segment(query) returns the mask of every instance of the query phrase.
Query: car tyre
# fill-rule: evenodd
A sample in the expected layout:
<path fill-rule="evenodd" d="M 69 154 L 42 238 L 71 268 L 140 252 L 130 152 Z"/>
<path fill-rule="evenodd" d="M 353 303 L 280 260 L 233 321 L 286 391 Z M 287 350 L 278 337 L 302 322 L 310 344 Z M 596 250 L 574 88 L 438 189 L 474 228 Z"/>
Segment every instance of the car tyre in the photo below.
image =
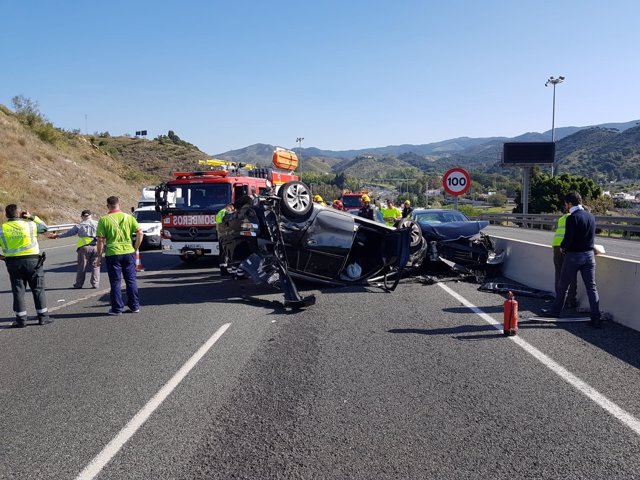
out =
<path fill-rule="evenodd" d="M 413 248 L 421 245 L 423 238 L 421 229 L 418 223 L 408 218 L 404 218 L 397 223 L 397 228 L 410 228 L 411 231 L 410 236 L 410 247 Z"/>
<path fill-rule="evenodd" d="M 284 184 L 279 188 L 278 195 L 280 199 L 280 208 L 285 217 L 292 219 L 303 219 L 312 211 L 313 207 L 311 191 L 307 185 L 299 181 L 292 181 Z"/>

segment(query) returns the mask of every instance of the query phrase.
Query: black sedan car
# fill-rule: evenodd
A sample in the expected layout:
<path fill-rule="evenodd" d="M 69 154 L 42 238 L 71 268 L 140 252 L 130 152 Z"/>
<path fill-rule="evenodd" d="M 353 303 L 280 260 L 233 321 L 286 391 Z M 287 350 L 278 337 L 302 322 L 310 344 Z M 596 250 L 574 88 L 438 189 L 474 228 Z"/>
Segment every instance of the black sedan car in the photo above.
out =
<path fill-rule="evenodd" d="M 243 197 L 236 202 L 236 211 L 226 215 L 218 227 L 221 266 L 232 273 L 240 272 L 250 275 L 256 283 L 265 283 L 280 288 L 285 295 L 285 307 L 302 308 L 316 303 L 313 296 L 301 298 L 292 279 L 299 278 L 328 285 L 343 285 L 365 283 L 374 278 L 381 279 L 385 288 L 391 290 L 395 288 L 404 268 L 423 245 L 419 227 L 408 220 L 398 228 L 361 218 L 338 210 L 313 203 L 310 189 L 303 182 L 293 181 L 282 185 L 276 194 Z"/>
<path fill-rule="evenodd" d="M 504 253 L 496 254 L 493 243 L 488 235 L 481 232 L 488 225 L 488 221 L 471 221 L 460 211 L 441 209 L 414 209 L 410 218 L 418 224 L 425 242 L 427 251 L 424 264 L 427 269 L 444 263 L 457 272 L 474 274 L 478 281 L 483 281 L 485 277 L 497 274 L 504 259 Z"/>

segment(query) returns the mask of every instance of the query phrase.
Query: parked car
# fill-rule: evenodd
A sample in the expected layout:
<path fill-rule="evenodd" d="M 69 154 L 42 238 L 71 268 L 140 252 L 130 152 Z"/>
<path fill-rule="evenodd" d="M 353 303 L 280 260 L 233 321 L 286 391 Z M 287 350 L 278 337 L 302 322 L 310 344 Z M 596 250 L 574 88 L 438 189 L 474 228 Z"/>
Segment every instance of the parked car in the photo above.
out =
<path fill-rule="evenodd" d="M 259 196 L 246 196 L 236 201 L 236 211 L 226 215 L 218 225 L 218 231 L 222 267 L 233 273 L 239 271 L 250 275 L 256 283 L 264 283 L 278 287 L 283 291 L 287 308 L 303 308 L 315 304 L 315 296 L 301 298 L 292 279 L 296 278 L 328 285 L 363 284 L 374 278 L 381 279 L 385 288 L 393 290 L 417 245 L 423 243 L 419 227 L 410 220 L 399 228 L 391 227 L 312 202 L 311 190 L 303 182 L 293 181 L 281 186 L 277 193 Z"/>
<path fill-rule="evenodd" d="M 490 237 L 481 231 L 488 225 L 488 221 L 471 221 L 460 211 L 441 209 L 415 209 L 410 216 L 419 226 L 426 245 L 427 252 L 423 266 L 428 270 L 444 263 L 456 272 L 474 274 L 478 281 L 483 281 L 485 277 L 497 275 L 504 258 L 504 252 L 497 254 Z"/>
<path fill-rule="evenodd" d="M 144 235 L 141 247 L 149 249 L 156 248 L 161 248 L 161 239 L 160 235 L 161 227 L 161 214 L 155 210 L 155 206 L 146 206 L 134 210 L 133 215 L 139 223 Z M 135 233 L 134 232 L 132 239 L 135 244 Z"/>

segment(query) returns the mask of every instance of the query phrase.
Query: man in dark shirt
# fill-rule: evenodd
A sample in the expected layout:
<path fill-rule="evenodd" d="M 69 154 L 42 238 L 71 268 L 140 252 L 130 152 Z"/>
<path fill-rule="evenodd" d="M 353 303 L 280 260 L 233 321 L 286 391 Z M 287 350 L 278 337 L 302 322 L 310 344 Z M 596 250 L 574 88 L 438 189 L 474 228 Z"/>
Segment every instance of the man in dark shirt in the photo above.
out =
<path fill-rule="evenodd" d="M 560 245 L 565 257 L 562 267 L 559 284 L 555 300 L 548 310 L 542 309 L 543 315 L 557 318 L 564 307 L 565 300 L 571 283 L 575 281 L 579 270 L 584 283 L 591 311 L 591 326 L 598 328 L 601 324 L 601 316 L 598 293 L 595 280 L 595 258 L 594 254 L 595 238 L 595 217 L 583 208 L 581 196 L 578 192 L 569 192 L 565 197 L 565 205 L 570 214 L 566 222 L 565 236 Z"/>
<path fill-rule="evenodd" d="M 409 218 L 413 210 L 410 200 L 406 199 L 404 203 L 402 211 L 402 218 Z"/>
<path fill-rule="evenodd" d="M 367 194 L 363 194 L 360 199 L 361 205 L 358 215 L 361 217 L 366 218 L 371 220 L 375 220 L 375 213 L 374 209 L 371 205 L 369 196 Z"/>

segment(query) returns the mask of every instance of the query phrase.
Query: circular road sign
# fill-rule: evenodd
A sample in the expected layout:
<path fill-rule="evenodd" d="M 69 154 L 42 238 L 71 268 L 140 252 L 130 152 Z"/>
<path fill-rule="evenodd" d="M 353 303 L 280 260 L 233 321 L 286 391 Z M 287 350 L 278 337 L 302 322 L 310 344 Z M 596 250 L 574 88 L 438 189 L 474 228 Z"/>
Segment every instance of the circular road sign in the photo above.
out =
<path fill-rule="evenodd" d="M 457 196 L 465 193 L 470 189 L 471 180 L 467 171 L 461 168 L 452 168 L 445 173 L 443 177 L 443 186 L 445 191 L 451 195 Z"/>

